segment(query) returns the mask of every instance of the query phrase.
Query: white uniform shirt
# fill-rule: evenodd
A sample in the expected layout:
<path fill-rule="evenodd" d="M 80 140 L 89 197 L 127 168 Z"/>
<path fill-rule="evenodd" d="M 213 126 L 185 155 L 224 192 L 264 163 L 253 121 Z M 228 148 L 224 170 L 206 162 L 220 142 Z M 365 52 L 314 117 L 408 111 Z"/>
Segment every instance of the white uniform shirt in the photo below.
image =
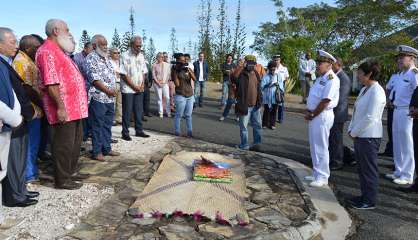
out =
<path fill-rule="evenodd" d="M 339 99 L 339 95 L 340 81 L 336 74 L 331 70 L 325 74 L 317 79 L 311 88 L 309 94 L 307 101 L 307 108 L 311 111 L 315 110 L 318 105 L 323 99 L 327 99 L 331 100 L 326 109 L 327 110 L 333 109 L 337 106 Z"/>
<path fill-rule="evenodd" d="M 134 85 L 139 85 L 143 83 L 144 79 L 144 74 L 148 73 L 148 70 L 144 56 L 141 52 L 137 55 L 133 54 L 131 50 L 128 51 L 122 54 L 120 63 L 121 73 L 122 71 L 127 74 L 126 75 L 130 77 Z M 121 92 L 124 93 L 136 93 L 125 81 L 121 81 Z"/>
<path fill-rule="evenodd" d="M 412 97 L 412 95 L 415 89 L 418 85 L 418 71 L 415 67 L 411 67 L 410 69 L 404 72 L 399 73 L 399 77 L 397 81 L 395 82 L 394 87 L 395 96 L 394 105 L 398 107 L 409 107 L 410 101 Z"/>
<path fill-rule="evenodd" d="M 275 74 L 279 74 L 283 80 L 285 80 L 289 77 L 289 73 L 287 67 L 285 67 L 281 64 L 276 68 L 275 73 Z"/>
<path fill-rule="evenodd" d="M 385 93 L 383 89 L 377 82 L 368 88 L 364 87 L 362 88 L 356 101 L 354 107 L 354 112 L 349 126 L 348 131 L 352 137 L 369 138 L 382 138 L 383 129 L 382 124 L 382 117 L 385 105 L 386 105 L 386 98 Z"/>

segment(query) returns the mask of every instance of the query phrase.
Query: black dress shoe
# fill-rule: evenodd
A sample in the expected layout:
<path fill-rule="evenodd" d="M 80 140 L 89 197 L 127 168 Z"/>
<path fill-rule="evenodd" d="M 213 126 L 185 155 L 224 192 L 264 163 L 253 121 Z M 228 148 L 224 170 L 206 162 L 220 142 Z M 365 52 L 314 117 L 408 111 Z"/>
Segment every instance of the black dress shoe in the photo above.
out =
<path fill-rule="evenodd" d="M 148 113 L 149 114 L 145 114 L 146 117 L 152 117 L 152 114 Z"/>
<path fill-rule="evenodd" d="M 79 181 L 87 179 L 92 175 L 89 174 L 78 173 L 73 175 L 72 174 L 71 179 L 75 181 Z"/>
<path fill-rule="evenodd" d="M 114 143 L 118 143 L 118 140 L 114 139 L 111 139 L 111 143 L 116 144 Z"/>
<path fill-rule="evenodd" d="M 147 122 L 148 120 L 144 117 L 142 117 L 142 121 Z"/>
<path fill-rule="evenodd" d="M 26 207 L 37 204 L 38 202 L 38 200 L 33 199 L 29 198 L 25 198 L 27 199 L 22 202 L 21 202 L 10 204 L 5 203 L 4 205 L 8 207 Z"/>
<path fill-rule="evenodd" d="M 84 184 L 73 181 L 67 181 L 66 183 L 57 185 L 56 184 L 55 188 L 60 189 L 73 190 L 80 189 L 83 185 Z"/>
<path fill-rule="evenodd" d="M 35 198 L 39 197 L 40 193 L 35 191 L 27 191 L 29 192 L 25 195 L 29 198 Z"/>
<path fill-rule="evenodd" d="M 126 141 L 130 141 L 133 139 L 128 135 L 122 135 L 122 137 L 121 138 Z"/>
<path fill-rule="evenodd" d="M 330 163 L 330 170 L 335 171 L 343 169 L 343 164 L 334 163 Z"/>
<path fill-rule="evenodd" d="M 139 132 L 141 133 L 136 133 L 136 135 L 134 136 L 139 137 L 146 138 L 151 137 L 143 132 Z"/>

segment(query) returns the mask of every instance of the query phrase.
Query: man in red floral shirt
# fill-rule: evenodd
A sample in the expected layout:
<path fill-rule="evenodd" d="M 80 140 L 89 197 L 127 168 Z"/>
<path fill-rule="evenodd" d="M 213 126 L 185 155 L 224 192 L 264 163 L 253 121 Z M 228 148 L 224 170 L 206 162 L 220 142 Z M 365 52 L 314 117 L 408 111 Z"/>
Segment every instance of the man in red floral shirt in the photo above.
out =
<path fill-rule="evenodd" d="M 81 183 L 74 181 L 86 176 L 74 175 L 76 172 L 82 138 L 82 119 L 88 117 L 88 105 L 84 79 L 76 66 L 69 56 L 75 50 L 75 43 L 67 25 L 64 21 L 57 19 L 51 19 L 47 22 L 45 31 L 48 37 L 44 44 L 38 50 L 36 56 L 36 63 L 38 67 L 41 81 L 40 88 L 43 93 L 43 101 L 45 113 L 51 128 L 52 155 L 55 162 L 55 187 L 63 189 L 77 189 L 81 187 Z"/>

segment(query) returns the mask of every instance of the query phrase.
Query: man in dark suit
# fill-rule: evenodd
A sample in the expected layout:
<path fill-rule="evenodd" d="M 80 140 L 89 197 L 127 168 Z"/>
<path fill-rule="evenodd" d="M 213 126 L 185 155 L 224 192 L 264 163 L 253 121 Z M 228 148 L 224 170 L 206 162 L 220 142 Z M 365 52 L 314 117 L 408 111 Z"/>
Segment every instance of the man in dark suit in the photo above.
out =
<path fill-rule="evenodd" d="M 208 80 L 209 76 L 209 67 L 203 52 L 199 52 L 199 60 L 194 62 L 193 64 L 194 68 L 194 72 L 197 79 L 196 79 L 194 87 L 195 103 L 197 102 L 199 105 L 199 107 L 202 107 L 203 102 L 203 98 L 205 94 L 205 89 L 206 81 Z"/>
<path fill-rule="evenodd" d="M 343 136 L 344 123 L 348 120 L 348 98 L 350 93 L 351 85 L 351 81 L 347 74 L 342 70 L 342 66 L 343 66 L 341 58 L 337 58 L 337 61 L 333 65 L 333 71 L 336 73 L 340 80 L 340 92 L 338 105 L 334 109 L 334 122 L 332 127 L 330 131 L 329 141 L 330 163 L 330 170 L 340 170 L 343 166 L 344 153 Z"/>
<path fill-rule="evenodd" d="M 27 123 L 34 118 L 35 112 L 32 106 L 30 97 L 26 90 L 27 88 L 20 77 L 11 66 L 12 60 L 16 53 L 16 38 L 11 30 L 6 28 L 0 28 L 0 64 L 3 69 L 7 69 L 9 76 L 11 85 L 21 106 L 21 113 L 23 120 L 21 126 L 12 130 L 7 169 L 7 174 L 5 178 L 2 182 L 3 192 L 2 191 L 4 205 L 10 207 L 26 207 L 37 203 L 39 201 L 32 199 L 39 196 L 39 192 L 29 192 L 25 186 L 26 178 L 25 172 L 26 166 L 26 161 L 28 145 L 28 134 Z"/>

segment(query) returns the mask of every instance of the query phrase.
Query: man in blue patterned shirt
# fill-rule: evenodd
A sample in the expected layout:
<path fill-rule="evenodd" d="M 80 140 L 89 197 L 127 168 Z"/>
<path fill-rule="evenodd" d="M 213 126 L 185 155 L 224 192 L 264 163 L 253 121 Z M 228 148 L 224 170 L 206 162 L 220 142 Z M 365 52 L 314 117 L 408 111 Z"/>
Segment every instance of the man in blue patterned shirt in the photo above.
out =
<path fill-rule="evenodd" d="M 95 35 L 92 39 L 92 43 L 94 50 L 92 53 L 87 56 L 86 60 L 89 73 L 90 84 L 95 89 L 91 93 L 91 100 L 89 110 L 89 114 L 91 118 L 92 128 L 92 143 L 93 147 L 92 152 L 92 159 L 99 161 L 105 161 L 104 156 L 117 156 L 121 154 L 111 150 L 111 130 L 114 114 L 114 102 L 117 94 L 116 85 L 116 77 L 114 73 L 114 69 L 108 57 L 107 41 L 105 37 L 101 35 Z"/>

